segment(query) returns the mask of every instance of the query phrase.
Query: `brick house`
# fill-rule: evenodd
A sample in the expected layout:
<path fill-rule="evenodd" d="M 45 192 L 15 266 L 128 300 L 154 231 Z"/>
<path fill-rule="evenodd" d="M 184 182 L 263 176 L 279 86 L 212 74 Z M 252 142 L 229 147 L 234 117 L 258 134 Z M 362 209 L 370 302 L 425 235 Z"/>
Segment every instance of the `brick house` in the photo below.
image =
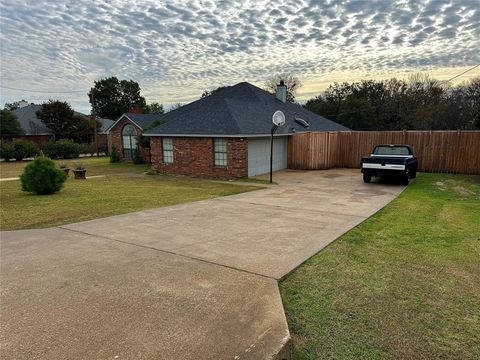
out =
<path fill-rule="evenodd" d="M 42 105 L 22 101 L 17 109 L 13 110 L 12 112 L 17 118 L 21 126 L 25 133 L 23 136 L 17 137 L 35 142 L 42 149 L 47 142 L 55 140 L 52 132 L 36 115 L 37 111 L 41 110 Z M 101 125 L 98 134 L 98 142 L 100 146 L 107 145 L 107 130 L 114 122 L 113 120 L 102 118 L 97 118 Z M 76 117 L 90 120 L 90 117 L 84 114 L 75 111 L 74 116 Z M 94 138 L 92 135 L 89 143 L 94 143 Z"/>
<path fill-rule="evenodd" d="M 143 160 L 148 163 L 150 162 L 150 147 L 148 142 L 138 143 L 138 139 L 140 138 L 144 131 L 148 130 L 150 126 L 161 120 L 163 115 L 153 114 L 140 114 L 136 112 L 124 113 L 117 121 L 112 124 L 108 130 L 109 136 L 109 142 L 108 146 L 110 152 L 114 149 L 122 160 L 132 160 L 134 155 L 134 151 L 138 150 Z"/>
<path fill-rule="evenodd" d="M 273 170 L 279 170 L 287 167 L 287 157 L 288 137 L 297 132 L 316 131 L 340 131 L 349 129 L 311 112 L 296 104 L 286 102 L 286 86 L 278 85 L 276 96 L 247 82 L 243 82 L 223 89 L 209 96 L 193 102 L 163 115 L 139 114 L 124 114 L 110 129 L 115 147 L 123 159 L 131 159 L 131 151 L 136 145 L 131 134 L 140 135 L 149 139 L 149 154 L 143 149 L 144 159 L 150 158 L 152 170 L 171 174 L 228 179 L 254 176 L 268 173 L 270 164 L 270 137 L 272 125 L 272 114 L 279 109 L 286 115 L 286 126 L 279 127 L 274 136 L 273 161 Z M 161 116 L 162 122 L 157 124 Z"/>

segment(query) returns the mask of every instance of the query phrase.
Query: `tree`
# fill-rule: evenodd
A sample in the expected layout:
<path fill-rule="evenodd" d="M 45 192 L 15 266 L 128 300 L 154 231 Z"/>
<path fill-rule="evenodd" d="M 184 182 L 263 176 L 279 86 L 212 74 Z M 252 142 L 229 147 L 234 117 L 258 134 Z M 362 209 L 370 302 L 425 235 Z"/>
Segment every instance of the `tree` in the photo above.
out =
<path fill-rule="evenodd" d="M 20 136 L 25 134 L 25 132 L 22 128 L 15 114 L 10 111 L 6 110 L 0 110 L 0 135 L 2 139 L 11 137 Z"/>
<path fill-rule="evenodd" d="M 212 95 L 222 90 L 230 88 L 230 86 L 221 86 L 215 89 L 210 91 L 206 90 L 202 93 L 201 98 L 204 98 Z"/>
<path fill-rule="evenodd" d="M 346 100 L 347 96 L 352 95 L 352 86 L 348 83 L 342 83 L 340 84 L 335 82 L 335 83 L 329 86 L 322 96 L 320 95 L 313 99 L 311 99 L 306 103 L 305 107 L 311 111 L 334 121 L 336 121 L 339 114 L 342 103 Z"/>
<path fill-rule="evenodd" d="M 422 73 L 412 75 L 408 80 L 389 79 L 381 81 L 365 80 L 353 83 L 335 83 L 329 86 L 325 92 L 307 101 L 305 107 L 311 111 L 343 124 L 356 130 L 447 130 L 480 128 L 480 77 L 469 82 L 453 88 Z"/>
<path fill-rule="evenodd" d="M 117 118 L 134 107 L 139 107 L 144 108 L 146 104 L 145 98 L 140 95 L 140 88 L 138 83 L 132 80 L 123 80 L 119 81 L 117 77 L 111 77 L 97 81 L 88 94 L 92 108 L 98 116 L 106 118 L 115 119 Z"/>
<path fill-rule="evenodd" d="M 470 83 L 466 85 L 466 91 L 472 120 L 472 124 L 478 129 L 480 129 L 480 75 L 470 81 Z"/>
<path fill-rule="evenodd" d="M 159 114 L 163 115 L 165 112 L 162 104 L 160 104 L 157 102 L 152 102 L 154 103 L 147 104 L 144 109 L 144 113 L 147 114 Z"/>
<path fill-rule="evenodd" d="M 13 102 L 11 103 L 6 103 L 4 108 L 7 110 L 12 111 L 18 109 L 22 103 L 27 104 L 29 103 L 23 99 L 22 100 Z"/>
<path fill-rule="evenodd" d="M 287 94 L 286 98 L 287 102 L 291 102 L 291 103 L 295 102 L 295 94 L 298 89 L 302 86 L 302 84 L 299 79 L 291 74 L 276 74 L 267 80 L 265 84 L 265 89 L 271 93 L 276 94 L 277 86 L 282 80 L 287 88 Z"/>
<path fill-rule="evenodd" d="M 374 109 L 367 99 L 358 97 L 351 95 L 343 102 L 340 108 L 339 114 L 337 118 L 337 122 L 353 130 L 376 130 L 376 118 Z"/>
<path fill-rule="evenodd" d="M 178 102 L 179 103 L 175 103 L 171 105 L 170 110 L 171 111 L 175 110 L 183 106 L 183 104 Z"/>
<path fill-rule="evenodd" d="M 57 100 L 50 100 L 46 103 L 42 104 L 42 108 L 36 113 L 37 117 L 50 129 L 56 138 L 71 138 L 73 133 L 77 130 L 77 125 L 74 119 L 74 111 L 68 103 Z"/>
<path fill-rule="evenodd" d="M 72 120 L 74 126 L 71 133 L 68 137 L 73 140 L 80 143 L 90 143 L 93 139 L 95 131 L 95 125 L 98 133 L 102 125 L 98 119 L 93 120 L 90 116 L 87 116 L 76 113 L 74 113 Z"/>

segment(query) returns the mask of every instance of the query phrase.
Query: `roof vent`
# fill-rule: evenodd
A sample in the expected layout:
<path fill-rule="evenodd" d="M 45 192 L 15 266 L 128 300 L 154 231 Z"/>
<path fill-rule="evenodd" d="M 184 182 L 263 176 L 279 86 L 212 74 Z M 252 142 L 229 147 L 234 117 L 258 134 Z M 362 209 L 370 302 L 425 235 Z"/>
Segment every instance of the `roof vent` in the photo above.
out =
<path fill-rule="evenodd" d="M 295 122 L 299 124 L 304 127 L 308 128 L 309 127 L 309 123 L 305 120 L 297 116 L 295 116 Z"/>

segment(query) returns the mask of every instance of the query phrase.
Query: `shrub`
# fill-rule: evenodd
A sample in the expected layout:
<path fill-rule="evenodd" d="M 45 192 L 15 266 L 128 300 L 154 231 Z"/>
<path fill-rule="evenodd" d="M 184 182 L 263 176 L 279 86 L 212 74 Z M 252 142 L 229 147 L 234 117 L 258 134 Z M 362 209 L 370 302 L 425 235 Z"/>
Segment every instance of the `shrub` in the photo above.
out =
<path fill-rule="evenodd" d="M 100 144 L 99 146 L 99 150 L 100 154 L 110 155 L 108 153 L 108 146 L 105 142 L 104 144 Z"/>
<path fill-rule="evenodd" d="M 38 148 L 37 144 L 31 141 L 19 139 L 18 140 L 14 140 L 12 143 L 14 148 L 14 156 L 16 160 L 16 161 L 20 161 L 26 158 L 34 157 L 39 154 L 38 153 Z"/>
<path fill-rule="evenodd" d="M 82 146 L 70 140 L 61 140 L 54 142 L 50 142 L 46 144 L 43 150 L 46 156 L 57 159 L 61 158 L 65 159 L 78 158 L 82 150 Z"/>
<path fill-rule="evenodd" d="M 143 157 L 142 159 L 140 151 L 137 147 L 137 149 L 135 149 L 133 155 L 133 159 L 132 159 L 134 164 L 143 164 L 144 162 Z"/>
<path fill-rule="evenodd" d="M 81 154 L 89 155 L 91 156 L 95 156 L 96 154 L 96 147 L 95 143 L 90 143 L 92 144 L 84 143 L 86 144 L 81 144 Z"/>
<path fill-rule="evenodd" d="M 6 161 L 8 161 L 15 158 L 15 151 L 14 146 L 12 142 L 7 142 L 3 143 L 0 149 L 0 157 Z"/>
<path fill-rule="evenodd" d="M 112 146 L 112 148 L 110 156 L 110 162 L 112 163 L 116 163 L 120 161 L 120 158 L 118 154 L 117 150 L 115 146 Z"/>
<path fill-rule="evenodd" d="M 59 191 L 62 187 L 67 177 L 63 171 L 57 168 L 51 159 L 43 157 L 37 157 L 35 160 L 26 166 L 23 173 L 20 178 L 21 182 L 22 191 L 35 193 L 40 195 L 47 194 L 52 194 Z"/>

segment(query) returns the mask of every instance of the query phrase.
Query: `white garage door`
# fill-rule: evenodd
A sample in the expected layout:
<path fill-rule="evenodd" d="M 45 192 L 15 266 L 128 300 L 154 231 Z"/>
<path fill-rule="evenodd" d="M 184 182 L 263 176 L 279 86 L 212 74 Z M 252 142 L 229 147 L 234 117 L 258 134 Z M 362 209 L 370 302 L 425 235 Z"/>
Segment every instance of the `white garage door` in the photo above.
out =
<path fill-rule="evenodd" d="M 270 138 L 262 139 L 248 139 L 248 176 L 251 177 L 258 175 L 269 173 L 270 169 Z M 279 137 L 274 139 L 273 162 L 273 169 L 274 171 L 286 168 L 287 166 L 287 137 Z"/>

